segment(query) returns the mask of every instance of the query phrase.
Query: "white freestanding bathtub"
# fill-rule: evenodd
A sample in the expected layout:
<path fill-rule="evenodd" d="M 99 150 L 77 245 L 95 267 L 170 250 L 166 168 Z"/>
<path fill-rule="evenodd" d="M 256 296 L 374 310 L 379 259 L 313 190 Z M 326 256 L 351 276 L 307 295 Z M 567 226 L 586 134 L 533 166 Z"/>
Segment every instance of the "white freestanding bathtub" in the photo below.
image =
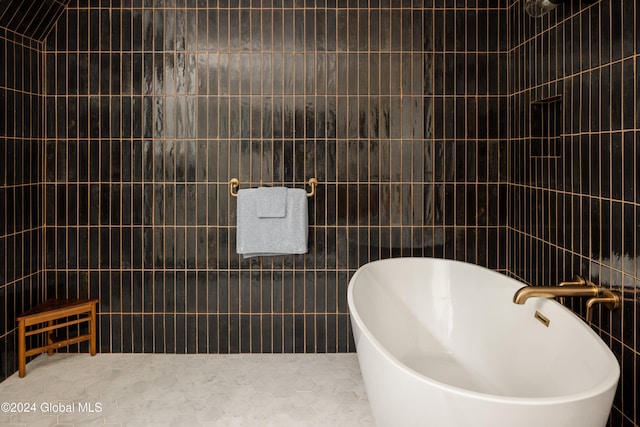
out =
<path fill-rule="evenodd" d="M 503 275 L 481 267 L 454 261 L 422 258 L 399 258 L 373 262 L 360 268 L 349 282 L 348 301 L 359 362 L 369 400 L 377 426 L 402 427 L 416 426 L 439 427 L 601 427 L 606 425 L 620 374 L 617 360 L 601 339 L 580 319 L 555 301 L 541 298 L 530 298 L 524 306 L 512 303 L 513 294 L 524 285 Z M 549 320 L 548 328 L 536 316 L 536 310 Z"/>

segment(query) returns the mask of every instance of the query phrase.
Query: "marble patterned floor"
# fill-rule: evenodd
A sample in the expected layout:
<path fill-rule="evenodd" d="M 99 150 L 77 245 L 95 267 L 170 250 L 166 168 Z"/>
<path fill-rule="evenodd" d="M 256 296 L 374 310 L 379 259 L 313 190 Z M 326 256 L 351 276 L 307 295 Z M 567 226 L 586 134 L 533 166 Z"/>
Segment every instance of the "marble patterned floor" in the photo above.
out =
<path fill-rule="evenodd" d="M 57 354 L 52 356 L 41 355 L 27 365 L 27 376 L 21 379 L 15 374 L 0 384 L 0 426 L 152 426 L 157 427 L 192 426 L 282 426 L 374 426 L 355 354 L 285 354 L 201 355 L 99 354 L 93 357 L 85 354 Z"/>

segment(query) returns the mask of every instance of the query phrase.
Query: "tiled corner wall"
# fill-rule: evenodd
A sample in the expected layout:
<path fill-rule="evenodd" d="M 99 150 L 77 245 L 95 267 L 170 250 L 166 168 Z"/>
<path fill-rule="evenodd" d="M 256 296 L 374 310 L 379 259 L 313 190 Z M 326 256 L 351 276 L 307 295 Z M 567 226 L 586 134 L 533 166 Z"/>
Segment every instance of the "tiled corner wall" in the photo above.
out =
<path fill-rule="evenodd" d="M 46 295 L 90 295 L 100 298 L 100 350 L 106 352 L 313 352 L 352 351 L 345 289 L 353 272 L 367 261 L 394 256 L 431 256 L 461 259 L 506 271 L 506 249 L 507 175 L 507 2 L 489 1 L 489 8 L 476 9 L 424 2 L 313 2 L 233 1 L 121 2 L 110 8 L 73 0 L 45 44 L 46 151 L 45 192 Z M 309 203 L 310 239 L 308 255 L 242 260 L 235 253 L 235 200 L 228 196 L 227 183 L 232 176 L 257 186 L 260 182 L 300 186 L 314 175 L 320 182 L 317 194 Z"/>
<path fill-rule="evenodd" d="M 640 399 L 640 331 L 640 305 L 638 288 L 640 277 L 640 88 L 638 77 L 640 62 L 640 6 L 635 0 L 603 0 L 590 5 L 577 1 L 567 2 L 548 15 L 536 20 L 526 16 L 520 0 L 513 2 L 510 13 L 512 50 L 511 125 L 512 139 L 510 168 L 513 200 L 510 228 L 511 255 L 509 269 L 518 278 L 532 285 L 554 284 L 578 274 L 587 276 L 596 283 L 623 291 L 624 297 L 623 308 L 612 313 L 603 308 L 596 313 L 594 326 L 616 355 L 622 367 L 621 380 L 611 417 L 610 426 L 639 426 L 640 420 L 637 404 Z M 536 131 L 555 109 L 558 127 L 542 137 Z M 584 307 L 577 300 L 572 308 L 582 315 Z"/>
<path fill-rule="evenodd" d="M 24 310 L 40 302 L 42 294 L 40 252 L 42 247 L 40 222 L 41 190 L 40 182 L 41 158 L 41 108 L 40 79 L 41 56 L 39 43 L 0 27 L 0 382 L 17 370 L 17 344 L 15 316 Z"/>
<path fill-rule="evenodd" d="M 3 0 L 0 4 L 0 27 L 26 38 L 39 42 L 45 39 L 63 12 L 70 0 L 42 0 L 34 1 L 12 0 Z"/>

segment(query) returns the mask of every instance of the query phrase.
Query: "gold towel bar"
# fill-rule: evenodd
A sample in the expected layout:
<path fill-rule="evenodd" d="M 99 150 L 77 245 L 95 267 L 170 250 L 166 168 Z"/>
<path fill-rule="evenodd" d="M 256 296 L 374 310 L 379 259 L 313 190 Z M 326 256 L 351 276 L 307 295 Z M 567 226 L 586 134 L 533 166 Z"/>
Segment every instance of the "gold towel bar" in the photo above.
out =
<path fill-rule="evenodd" d="M 233 177 L 229 182 L 229 192 L 232 197 L 238 197 L 237 188 L 239 187 L 240 183 L 239 179 Z M 318 180 L 315 178 L 310 178 L 308 182 L 309 186 L 311 187 L 311 191 L 307 193 L 307 197 L 311 197 L 315 196 L 316 188 L 318 184 Z M 236 189 L 236 191 L 233 190 Z"/>

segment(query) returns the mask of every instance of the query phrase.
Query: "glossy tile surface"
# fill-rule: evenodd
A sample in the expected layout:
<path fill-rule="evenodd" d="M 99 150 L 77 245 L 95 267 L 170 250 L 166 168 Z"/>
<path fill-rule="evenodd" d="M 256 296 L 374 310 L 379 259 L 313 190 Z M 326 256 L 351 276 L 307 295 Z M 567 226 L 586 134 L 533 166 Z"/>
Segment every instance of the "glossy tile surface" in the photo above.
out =
<path fill-rule="evenodd" d="M 41 229 L 42 222 L 41 207 L 42 188 L 41 181 L 42 140 L 41 111 L 41 72 L 42 57 L 36 41 L 19 35 L 0 27 L 0 381 L 17 370 L 15 316 L 41 301 L 42 265 L 39 248 L 42 244 Z"/>
<path fill-rule="evenodd" d="M 70 0 L 44 0 L 36 2 L 13 0 L 5 0 L 0 3 L 0 27 L 7 29 L 14 33 L 25 36 L 35 41 L 41 41 L 45 39 L 63 12 L 65 7 L 69 4 Z"/>
<path fill-rule="evenodd" d="M 510 272 L 520 280 L 533 285 L 554 284 L 580 274 L 603 286 L 622 291 L 624 299 L 623 306 L 614 312 L 598 307 L 593 326 L 618 358 L 622 371 L 609 426 L 636 426 L 640 424 L 640 415 L 637 410 L 640 393 L 638 377 L 640 357 L 640 295 L 638 291 L 640 276 L 640 167 L 639 160 L 640 136 L 638 73 L 640 46 L 637 29 L 640 6 L 633 0 L 595 2 L 592 6 L 581 2 L 568 2 L 538 20 L 527 17 L 522 8 L 522 1 L 515 1 L 510 11 L 513 70 L 510 80 L 512 96 L 510 175 L 511 192 Z M 584 301 L 576 300 L 568 303 L 581 316 L 585 312 Z"/>
<path fill-rule="evenodd" d="M 129 355 L 101 354 L 91 357 L 85 354 L 59 355 L 41 356 L 27 365 L 27 376 L 21 379 L 15 374 L 0 385 L 0 400 L 4 402 L 28 402 L 36 404 L 36 413 L 0 414 L 0 426 L 38 425 L 117 426 L 374 426 L 355 354 L 311 355 Z M 71 412 L 56 411 L 53 404 L 72 405 Z M 82 407 L 92 407 L 94 412 L 82 411 Z"/>
<path fill-rule="evenodd" d="M 464 260 L 505 271 L 507 195 L 506 88 L 507 54 L 506 5 L 496 2 L 476 8 L 450 4 L 397 3 L 362 7 L 359 2 L 285 4 L 211 2 L 93 4 L 72 1 L 44 45 L 46 131 L 44 201 L 45 278 L 47 296 L 88 295 L 100 298 L 100 350 L 107 352 L 227 353 L 250 352 L 353 352 L 345 290 L 352 272 L 368 261 L 399 256 L 435 256 Z M 267 184 L 301 187 L 313 176 L 321 182 L 309 208 L 309 251 L 308 255 L 244 260 L 235 254 L 236 200 L 227 195 L 228 180 L 237 176 L 245 187 Z M 477 39 L 460 29 L 477 29 Z"/>

